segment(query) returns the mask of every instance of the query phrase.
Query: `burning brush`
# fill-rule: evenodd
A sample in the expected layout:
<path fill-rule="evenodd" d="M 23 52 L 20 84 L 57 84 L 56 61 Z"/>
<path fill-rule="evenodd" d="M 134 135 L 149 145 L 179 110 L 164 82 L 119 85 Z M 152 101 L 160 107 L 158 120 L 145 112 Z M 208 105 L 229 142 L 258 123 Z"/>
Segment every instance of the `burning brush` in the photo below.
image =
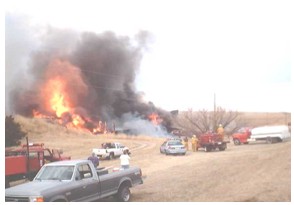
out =
<path fill-rule="evenodd" d="M 44 47 L 32 55 L 30 66 L 32 77 L 35 81 L 29 83 L 21 88 L 17 89 L 10 95 L 15 99 L 11 99 L 13 109 L 15 113 L 30 116 L 52 119 L 65 126 L 88 131 L 92 133 L 104 133 L 110 130 L 107 124 L 113 125 L 115 121 L 116 126 L 124 129 L 128 129 L 135 126 L 134 119 L 140 122 L 136 127 L 136 134 L 143 134 L 152 129 L 160 127 L 168 129 L 171 123 L 170 113 L 157 108 L 151 103 L 143 102 L 141 95 L 136 92 L 135 85 L 136 74 L 139 68 L 142 55 L 148 41 L 148 32 L 141 31 L 133 40 L 124 36 L 118 36 L 111 32 L 107 32 L 98 35 L 90 32 L 84 33 L 75 40 L 68 38 L 70 32 L 64 32 L 51 30 L 44 39 L 49 41 L 44 43 Z M 133 42 L 137 40 L 137 44 Z"/>

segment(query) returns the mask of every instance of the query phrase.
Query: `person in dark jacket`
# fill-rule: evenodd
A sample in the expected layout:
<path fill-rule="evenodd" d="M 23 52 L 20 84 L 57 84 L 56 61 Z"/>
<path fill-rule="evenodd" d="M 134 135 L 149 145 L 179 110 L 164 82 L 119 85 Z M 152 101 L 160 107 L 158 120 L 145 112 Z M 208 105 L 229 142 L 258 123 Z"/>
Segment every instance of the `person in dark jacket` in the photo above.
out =
<path fill-rule="evenodd" d="M 94 154 L 96 153 L 92 153 L 92 154 L 89 158 L 88 156 L 88 160 L 92 161 L 93 164 L 96 169 L 99 165 L 99 158 Z"/>

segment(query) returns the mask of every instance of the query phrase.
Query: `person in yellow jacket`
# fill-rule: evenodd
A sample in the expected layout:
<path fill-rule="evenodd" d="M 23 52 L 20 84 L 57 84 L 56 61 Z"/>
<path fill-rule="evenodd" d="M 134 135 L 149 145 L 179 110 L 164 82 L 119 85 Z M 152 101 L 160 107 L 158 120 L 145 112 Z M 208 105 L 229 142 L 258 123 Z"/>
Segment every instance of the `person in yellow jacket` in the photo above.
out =
<path fill-rule="evenodd" d="M 198 151 L 198 139 L 195 134 L 194 136 L 193 134 L 191 142 L 192 144 L 192 150 L 193 152 Z"/>
<path fill-rule="evenodd" d="M 219 126 L 217 130 L 217 134 L 219 134 L 223 141 L 224 137 L 224 129 L 222 125 L 223 124 L 219 124 Z"/>

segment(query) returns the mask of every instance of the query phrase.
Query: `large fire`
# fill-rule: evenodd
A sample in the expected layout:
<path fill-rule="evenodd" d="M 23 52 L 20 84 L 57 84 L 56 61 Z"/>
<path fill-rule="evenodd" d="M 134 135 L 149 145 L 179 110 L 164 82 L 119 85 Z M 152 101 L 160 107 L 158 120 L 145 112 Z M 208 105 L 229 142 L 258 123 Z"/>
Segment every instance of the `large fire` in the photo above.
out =
<path fill-rule="evenodd" d="M 39 104 L 38 109 L 32 110 L 33 116 L 37 118 L 45 118 L 54 120 L 68 128 L 68 127 L 85 130 L 95 134 L 101 133 L 105 133 L 109 131 L 106 122 L 102 122 L 101 120 L 94 121 L 88 116 L 86 112 L 82 113 L 76 111 L 78 107 L 84 107 L 80 103 L 80 99 L 86 98 L 88 93 L 88 87 L 84 81 L 81 74 L 80 69 L 76 67 L 67 61 L 63 60 L 55 59 L 48 66 L 46 70 L 45 79 L 40 85 L 38 97 L 39 98 Z M 151 113 L 148 117 L 151 122 L 155 125 L 159 125 L 163 120 L 155 113 Z M 95 117 L 98 119 L 99 115 Z"/>
<path fill-rule="evenodd" d="M 89 131 L 94 133 L 98 130 L 103 133 L 107 131 L 105 126 L 103 130 L 98 126 L 101 124 L 93 122 L 90 118 L 87 118 L 87 116 L 83 116 L 75 111 L 78 106 L 78 98 L 83 97 L 87 94 L 87 87 L 82 78 L 78 68 L 74 66 L 67 61 L 63 61 L 56 59 L 51 62 L 48 66 L 46 75 L 44 83 L 42 83 L 39 89 L 39 96 L 41 100 L 40 110 L 33 110 L 33 116 L 37 118 L 45 118 L 54 119 L 58 120 L 58 122 L 66 127 L 72 127 Z M 86 123 L 90 124 L 92 125 L 86 127 Z"/>

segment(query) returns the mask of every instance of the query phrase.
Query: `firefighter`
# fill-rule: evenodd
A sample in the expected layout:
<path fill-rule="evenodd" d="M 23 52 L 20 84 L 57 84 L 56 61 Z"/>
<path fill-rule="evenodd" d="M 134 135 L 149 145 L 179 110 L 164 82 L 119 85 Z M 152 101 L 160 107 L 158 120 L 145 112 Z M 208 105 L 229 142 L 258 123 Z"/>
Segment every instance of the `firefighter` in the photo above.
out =
<path fill-rule="evenodd" d="M 223 124 L 219 124 L 219 127 L 217 129 L 217 133 L 221 138 L 223 141 L 224 137 L 224 129 L 222 125 Z"/>
<path fill-rule="evenodd" d="M 192 142 L 191 140 L 192 146 L 192 150 L 193 152 L 198 151 L 198 139 L 195 134 L 194 136 L 193 134 L 192 138 Z"/>

